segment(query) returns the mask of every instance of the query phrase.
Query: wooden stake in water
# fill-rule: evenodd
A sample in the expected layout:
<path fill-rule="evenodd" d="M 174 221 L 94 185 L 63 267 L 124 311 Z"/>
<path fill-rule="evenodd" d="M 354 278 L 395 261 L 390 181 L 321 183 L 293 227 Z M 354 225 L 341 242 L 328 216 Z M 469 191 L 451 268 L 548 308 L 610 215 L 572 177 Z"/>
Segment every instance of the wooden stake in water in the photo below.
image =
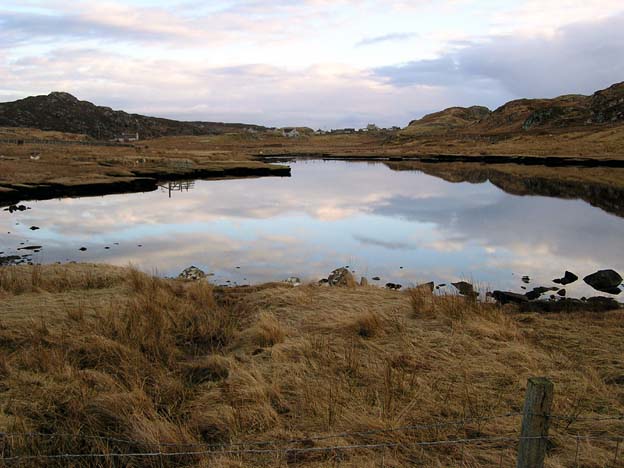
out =
<path fill-rule="evenodd" d="M 554 393 L 554 385 L 550 380 L 544 377 L 529 378 L 527 387 L 517 460 L 517 468 L 543 468 L 548 439 L 549 419 Z"/>

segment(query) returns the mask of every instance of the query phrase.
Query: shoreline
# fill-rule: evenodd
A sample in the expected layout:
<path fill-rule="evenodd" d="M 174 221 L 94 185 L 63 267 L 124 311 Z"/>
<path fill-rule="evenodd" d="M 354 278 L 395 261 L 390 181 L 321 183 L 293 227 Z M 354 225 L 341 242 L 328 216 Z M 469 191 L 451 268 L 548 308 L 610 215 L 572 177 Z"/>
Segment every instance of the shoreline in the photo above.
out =
<path fill-rule="evenodd" d="M 352 156 L 328 153 L 293 152 L 291 153 L 278 153 L 270 155 L 264 154 L 255 154 L 254 156 L 257 160 L 265 162 L 273 161 L 286 162 L 299 159 L 306 160 L 340 161 L 363 162 L 369 161 L 390 162 L 416 162 L 432 164 L 447 163 L 477 163 L 490 165 L 511 164 L 534 166 L 556 167 L 609 168 L 624 168 L 624 160 L 575 157 L 571 156 L 540 156 L 518 155 L 474 155 L 476 156 L 449 154 L 410 154 L 402 155 L 376 154 Z"/>
<path fill-rule="evenodd" d="M 214 167 L 205 167 L 182 169 L 174 168 L 170 169 L 150 168 L 139 169 L 131 171 L 134 176 L 103 176 L 94 180 L 58 182 L 34 183 L 0 183 L 0 206 L 6 206 L 23 201 L 46 200 L 57 198 L 99 196 L 128 193 L 150 192 L 158 189 L 159 183 L 175 180 L 215 180 L 233 178 L 275 177 L 290 177 L 291 173 L 290 167 L 281 165 L 267 164 L 259 165 L 247 164 L 243 162 L 230 165 L 222 165 Z"/>

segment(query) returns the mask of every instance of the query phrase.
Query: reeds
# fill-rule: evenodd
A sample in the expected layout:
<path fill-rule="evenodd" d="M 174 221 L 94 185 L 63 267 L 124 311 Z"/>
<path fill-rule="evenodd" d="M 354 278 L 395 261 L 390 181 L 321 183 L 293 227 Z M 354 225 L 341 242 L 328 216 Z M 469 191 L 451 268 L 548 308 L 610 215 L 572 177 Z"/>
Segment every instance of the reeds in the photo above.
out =
<path fill-rule="evenodd" d="M 513 466 L 514 448 L 506 445 L 444 446 L 418 449 L 416 442 L 480 436 L 518 435 L 519 418 L 447 426 L 435 424 L 515 412 L 521 409 L 526 377 L 546 374 L 556 382 L 556 414 L 574 414 L 578 430 L 589 429 L 577 416 L 595 412 L 623 412 L 624 390 L 621 385 L 624 319 L 618 312 L 607 314 L 523 315 L 489 304 L 413 290 L 402 293 L 375 288 L 265 287 L 215 290 L 211 285 L 153 278 L 135 270 L 93 270 L 89 280 L 83 265 L 55 268 L 0 270 L 2 277 L 16 278 L 18 285 L 0 305 L 17 298 L 30 319 L 0 321 L 0 432 L 44 434 L 12 438 L 4 456 L 72 453 L 205 452 L 205 444 L 238 444 L 267 440 L 270 444 L 245 448 L 326 447 L 335 445 L 402 444 L 396 449 L 301 453 L 183 455 L 150 459 L 115 459 L 35 460 L 31 466 L 145 466 L 149 467 L 250 466 L 282 466 L 286 463 L 309 467 L 340 466 L 501 466 Z M 554 445 L 548 457 L 551 468 L 573 464 L 575 446 L 563 436 L 563 426 L 553 425 Z M 45 315 L 38 304 L 42 295 L 64 297 L 75 290 L 84 296 L 84 305 L 69 304 L 64 314 Z M 613 459 L 613 447 L 599 443 L 583 445 L 583 466 L 603 467 Z M 90 312 L 89 294 L 108 293 L 118 296 L 108 309 Z M 424 424 L 427 428 L 355 435 L 351 433 Z M 341 432 L 335 439 L 311 440 L 311 436 Z"/>

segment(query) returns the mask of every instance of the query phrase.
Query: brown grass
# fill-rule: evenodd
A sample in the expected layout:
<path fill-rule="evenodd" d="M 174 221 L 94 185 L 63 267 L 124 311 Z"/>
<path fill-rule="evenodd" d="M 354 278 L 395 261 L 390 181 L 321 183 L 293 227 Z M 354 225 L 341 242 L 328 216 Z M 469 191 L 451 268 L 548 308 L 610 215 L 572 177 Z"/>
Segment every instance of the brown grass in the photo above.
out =
<path fill-rule="evenodd" d="M 234 289 L 215 289 L 207 283 L 193 283 L 155 278 L 137 271 L 80 265 L 58 267 L 13 267 L 0 269 L 5 295 L 0 301 L 0 309 L 20 301 L 21 318 L 12 313 L 0 316 L 0 432 L 55 434 L 11 437 L 4 449 L 4 456 L 70 453 L 193 452 L 207 450 L 199 444 L 235 444 L 274 440 L 270 445 L 243 447 L 269 449 L 276 447 L 316 448 L 357 444 L 402 444 L 389 449 L 246 454 L 218 453 L 123 459 L 30 460 L 20 466 L 154 466 L 218 467 L 251 466 L 361 467 L 394 466 L 514 466 L 515 444 L 507 442 L 418 448 L 417 441 L 518 435 L 520 420 L 514 417 L 422 429 L 357 435 L 352 432 L 493 416 L 521 410 L 527 377 L 546 374 L 555 384 L 554 413 L 571 416 L 573 422 L 553 421 L 553 442 L 546 461 L 549 468 L 574 466 L 577 446 L 569 434 L 621 435 L 621 421 L 585 422 L 577 418 L 624 412 L 624 318 L 621 313 L 529 315 L 453 296 L 437 296 L 419 289 L 400 293 L 373 287 L 361 288 L 284 287 L 280 285 Z M 583 442 L 578 453 L 580 467 L 607 467 L 613 460 L 616 443 L 596 440 Z M 43 297 L 64 298 L 69 294 L 83 294 L 83 308 L 71 303 L 52 312 L 40 309 Z M 97 306 L 103 293 L 115 295 L 117 300 Z M 309 437 L 336 434 L 332 439 L 313 440 Z"/>

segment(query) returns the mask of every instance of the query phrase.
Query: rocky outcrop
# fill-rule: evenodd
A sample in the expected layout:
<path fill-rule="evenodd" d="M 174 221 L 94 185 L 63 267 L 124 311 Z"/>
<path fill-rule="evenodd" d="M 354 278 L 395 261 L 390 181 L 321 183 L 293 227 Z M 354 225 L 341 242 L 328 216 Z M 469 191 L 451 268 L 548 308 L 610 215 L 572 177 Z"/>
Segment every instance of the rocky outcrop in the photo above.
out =
<path fill-rule="evenodd" d="M 201 280 L 206 278 L 205 272 L 198 268 L 194 266 L 190 266 L 183 271 L 179 276 L 180 279 L 195 281 Z"/>
<path fill-rule="evenodd" d="M 328 278 L 328 285 L 336 287 L 347 287 L 352 288 L 357 286 L 355 279 L 352 274 L 348 269 L 343 267 L 332 271 Z"/>
<path fill-rule="evenodd" d="M 175 135 L 199 135 L 216 134 L 251 128 L 257 130 L 265 128 L 255 125 L 218 123 L 214 122 L 183 122 L 116 111 L 108 107 L 97 106 L 89 102 L 79 100 L 70 94 L 62 92 L 53 92 L 48 95 L 35 96 L 12 102 L 0 103 L 0 126 L 32 128 L 70 133 L 85 134 L 97 140 L 107 140 L 120 137 L 124 133 L 139 134 L 139 138 L 148 138 Z"/>
<path fill-rule="evenodd" d="M 621 293 L 619 286 L 622 282 L 622 278 L 618 273 L 613 270 L 600 270 L 584 278 L 584 282 L 596 290 L 607 293 L 617 295 Z"/>
<path fill-rule="evenodd" d="M 491 295 L 496 301 L 503 305 L 506 304 L 522 304 L 528 302 L 529 300 L 526 295 L 516 293 L 507 291 L 494 291 Z"/>
<path fill-rule="evenodd" d="M 552 281 L 556 284 L 566 285 L 571 284 L 577 281 L 578 280 L 578 276 L 571 272 L 568 271 L 567 270 L 562 278 L 555 279 Z"/>
<path fill-rule="evenodd" d="M 565 95 L 550 99 L 520 99 L 508 102 L 491 112 L 486 108 L 476 106 L 468 108 L 455 107 L 426 116 L 419 120 L 413 121 L 400 133 L 413 136 L 431 134 L 500 135 L 531 131 L 541 131 L 563 128 L 624 122 L 624 81 L 603 90 L 598 91 L 591 96 L 579 95 Z"/>
<path fill-rule="evenodd" d="M 486 107 L 478 106 L 466 107 L 452 107 L 439 112 L 429 114 L 420 119 L 411 121 L 406 129 L 402 130 L 402 134 L 409 135 L 419 135 L 436 134 L 460 131 L 469 127 L 478 124 L 492 112 Z"/>

